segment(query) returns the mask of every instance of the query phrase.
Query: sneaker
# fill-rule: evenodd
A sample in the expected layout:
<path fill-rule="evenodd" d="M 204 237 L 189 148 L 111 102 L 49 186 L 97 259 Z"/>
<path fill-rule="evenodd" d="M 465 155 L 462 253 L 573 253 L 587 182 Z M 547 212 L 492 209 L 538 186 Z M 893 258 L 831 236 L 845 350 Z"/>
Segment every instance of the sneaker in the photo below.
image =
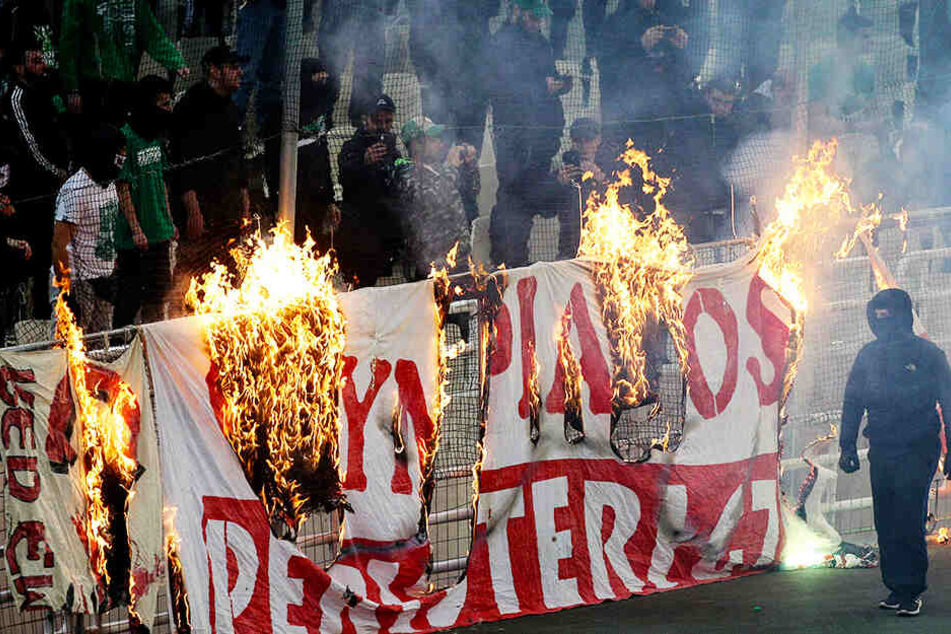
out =
<path fill-rule="evenodd" d="M 899 616 L 903 616 L 910 617 L 919 615 L 922 605 L 922 600 L 919 598 L 913 598 L 915 599 L 902 601 L 901 604 L 896 613 Z"/>
<path fill-rule="evenodd" d="M 879 602 L 879 607 L 882 609 L 893 610 L 897 610 L 901 605 L 901 601 L 895 593 L 890 593 L 888 597 Z"/>

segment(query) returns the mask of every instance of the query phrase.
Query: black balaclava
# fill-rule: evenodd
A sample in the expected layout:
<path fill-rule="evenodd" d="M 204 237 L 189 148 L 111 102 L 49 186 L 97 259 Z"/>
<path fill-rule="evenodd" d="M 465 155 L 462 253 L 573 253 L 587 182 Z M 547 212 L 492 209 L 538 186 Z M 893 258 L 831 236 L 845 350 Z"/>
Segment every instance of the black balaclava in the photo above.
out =
<path fill-rule="evenodd" d="M 339 88 L 335 79 L 330 74 L 324 63 L 318 59 L 310 58 L 304 58 L 301 64 L 300 120 L 303 125 L 307 125 L 323 115 L 329 115 L 332 111 Z M 329 75 L 323 82 L 316 82 L 312 80 L 313 75 L 325 72 Z"/>
<path fill-rule="evenodd" d="M 119 174 L 124 157 L 120 157 L 120 152 L 125 144 L 123 135 L 112 126 L 104 125 L 92 131 L 88 137 L 79 159 L 80 164 L 97 184 L 104 188 L 116 180 Z"/>
<path fill-rule="evenodd" d="M 913 321 L 912 302 L 910 296 L 903 290 L 895 288 L 884 290 L 878 293 L 867 303 L 867 317 L 871 329 L 878 339 L 883 340 L 913 335 Z"/>
<path fill-rule="evenodd" d="M 171 83 L 164 79 L 153 75 L 141 79 L 136 86 L 135 98 L 129 122 L 133 130 L 144 139 L 151 141 L 166 136 L 171 126 L 172 113 L 156 105 L 157 98 L 162 93 L 173 94 L 173 89 Z"/>

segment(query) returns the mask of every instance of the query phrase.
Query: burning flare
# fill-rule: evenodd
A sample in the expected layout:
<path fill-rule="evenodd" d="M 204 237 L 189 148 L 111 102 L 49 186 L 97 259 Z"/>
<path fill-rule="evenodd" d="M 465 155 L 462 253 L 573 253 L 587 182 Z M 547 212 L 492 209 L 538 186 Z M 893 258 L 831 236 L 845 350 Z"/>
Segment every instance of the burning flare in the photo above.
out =
<path fill-rule="evenodd" d="M 76 405 L 80 432 L 81 477 L 86 501 L 85 517 L 81 528 L 88 551 L 93 572 L 108 588 L 112 583 L 110 568 L 115 569 L 110 561 L 119 552 L 128 552 L 129 544 L 116 544 L 116 531 L 124 533 L 128 501 L 131 497 L 131 488 L 137 476 L 138 463 L 131 454 L 132 435 L 126 418 L 137 409 L 136 397 L 129 385 L 119 380 L 118 387 L 110 390 L 100 389 L 101 373 L 94 372 L 86 355 L 82 332 L 66 302 L 67 287 L 60 290 L 54 310 L 56 321 L 55 339 L 65 347 L 70 381 Z M 128 578 L 130 596 L 133 580 L 130 574 Z"/>
<path fill-rule="evenodd" d="M 579 256 L 594 260 L 595 282 L 601 296 L 602 315 L 613 350 L 615 368 L 614 403 L 622 409 L 636 406 L 646 401 L 652 390 L 649 379 L 645 335 L 656 323 L 663 322 L 672 336 L 683 373 L 687 372 L 687 349 L 681 290 L 692 278 L 693 256 L 682 228 L 671 216 L 663 201 L 671 179 L 658 176 L 651 168 L 649 157 L 628 141 L 627 149 L 621 158 L 631 168 L 638 167 L 643 181 L 642 192 L 653 199 L 654 211 L 644 216 L 619 201 L 620 190 L 633 184 L 629 168 L 618 175 L 618 181 L 609 186 L 603 198 L 592 196 L 585 211 Z"/>
<path fill-rule="evenodd" d="M 295 245 L 288 227 L 282 225 L 273 230 L 269 242 L 259 233 L 231 252 L 238 266 L 235 275 L 218 262 L 199 280 L 193 279 L 186 297 L 187 304 L 204 319 L 204 330 L 213 367 L 210 379 L 218 393 L 217 413 L 225 434 L 242 463 L 251 486 L 262 499 L 274 529 L 283 522 L 295 533 L 313 507 L 333 508 L 341 502 L 337 464 L 338 413 L 337 398 L 345 339 L 345 321 L 331 283 L 337 267 L 329 254 L 319 256 L 310 237 L 302 246 Z"/>

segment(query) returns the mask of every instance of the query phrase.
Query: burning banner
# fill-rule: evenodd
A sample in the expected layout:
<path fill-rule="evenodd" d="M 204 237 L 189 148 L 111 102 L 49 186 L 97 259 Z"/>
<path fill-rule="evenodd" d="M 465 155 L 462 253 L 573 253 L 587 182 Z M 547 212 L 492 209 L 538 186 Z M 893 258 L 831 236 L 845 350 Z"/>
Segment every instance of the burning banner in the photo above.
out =
<path fill-rule="evenodd" d="M 249 481 L 264 503 L 274 531 L 280 535 L 296 535 L 308 512 L 332 510 L 342 503 L 337 476 L 337 390 L 343 364 L 344 320 L 331 282 L 337 268 L 329 255 L 318 256 L 311 240 L 299 248 L 284 227 L 275 230 L 269 243 L 260 235 L 232 251 L 238 265 L 235 274 L 216 262 L 211 273 L 192 283 L 185 301 L 202 319 L 211 368 L 207 377 L 219 423 L 242 464 Z"/>
<path fill-rule="evenodd" d="M 0 351 L 0 398 L 3 402 L 3 458 L 7 469 L 4 493 L 7 517 L 6 566 L 21 609 L 45 607 L 92 614 L 118 604 L 127 604 L 137 621 L 150 628 L 156 612 L 157 593 L 164 575 L 161 518 L 161 485 L 151 403 L 136 396 L 148 393 L 141 343 L 137 339 L 115 362 L 94 364 L 86 355 L 80 333 L 63 301 L 58 302 L 58 337 L 66 349 L 21 353 Z"/>
<path fill-rule="evenodd" d="M 590 264 L 575 260 L 510 271 L 494 313 L 484 457 L 479 473 L 475 530 L 466 578 L 446 590 L 427 592 L 431 548 L 425 528 L 422 488 L 429 450 L 438 434 L 438 324 L 433 282 L 355 291 L 338 297 L 348 327 L 339 399 L 341 488 L 353 510 L 344 514 L 337 559 L 325 572 L 272 532 L 266 505 L 254 489 L 216 417 L 213 392 L 206 379 L 211 368 L 203 319 L 193 318 L 144 326 L 158 413 L 167 506 L 174 506 L 181 568 L 194 631 L 284 632 L 306 627 L 316 631 L 424 631 L 690 585 L 751 572 L 775 562 L 782 535 L 778 503 L 778 402 L 788 326 L 791 312 L 757 275 L 755 260 L 698 272 L 684 289 L 684 340 L 689 352 L 692 395 L 687 404 L 687 435 L 677 452 L 658 455 L 640 466 L 619 462 L 611 447 L 613 403 L 612 350 Z M 580 420 L 584 436 L 566 438 L 566 424 Z M 537 442 L 532 442 L 531 416 L 537 416 Z"/>

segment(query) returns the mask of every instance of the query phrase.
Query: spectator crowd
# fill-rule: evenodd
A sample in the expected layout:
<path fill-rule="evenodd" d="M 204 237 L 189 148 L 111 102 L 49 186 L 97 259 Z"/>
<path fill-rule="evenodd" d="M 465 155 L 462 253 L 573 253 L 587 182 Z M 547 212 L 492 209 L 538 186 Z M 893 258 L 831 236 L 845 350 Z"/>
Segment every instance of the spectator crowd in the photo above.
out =
<path fill-rule="evenodd" d="M 808 85 L 799 90 L 793 69 L 778 67 L 784 3 L 767 0 L 721 0 L 718 36 L 740 24 L 731 45 L 711 56 L 713 25 L 698 18 L 698 4 L 677 0 L 621 0 L 612 14 L 604 0 L 306 0 L 303 31 L 318 53 L 301 61 L 295 239 L 312 235 L 320 249 L 335 248 L 345 283 L 372 286 L 401 264 L 406 279 L 422 278 L 458 242 L 461 266 L 469 252 L 481 188 L 479 163 L 489 111 L 498 188 L 488 225 L 492 262 L 513 267 L 529 263 L 529 239 L 536 216 L 558 217 L 558 258 L 573 258 L 580 241 L 583 203 L 609 181 L 628 138 L 655 157 L 655 169 L 674 180 L 668 203 L 694 243 L 737 236 L 737 189 L 729 171 L 750 147 L 774 146 L 793 132 L 797 102 L 805 94 L 810 136 L 861 134 L 877 138 L 881 151 L 856 172 L 885 173 L 905 158 L 936 170 L 930 127 L 947 115 L 948 47 L 933 44 L 951 37 L 947 4 L 922 30 L 922 49 L 933 46 L 927 90 L 918 100 L 922 122 L 901 153 L 892 151 L 903 113 L 884 116 L 876 105 L 876 71 L 867 51 L 873 21 L 851 8 L 838 19 L 835 50 L 808 69 Z M 160 0 L 0 0 L 0 254 L 6 272 L 0 284 L 0 329 L 6 337 L 15 320 L 48 320 L 58 287 L 68 285 L 72 309 L 89 332 L 177 315 L 187 282 L 229 251 L 255 215 L 268 217 L 279 194 L 286 0 L 247 0 L 236 7 L 222 0 L 184 1 L 180 27 L 172 30 L 156 13 Z M 408 50 L 419 84 L 421 113 L 399 117 L 401 105 L 383 91 L 387 22 L 399 8 L 409 16 Z M 594 68 L 599 79 L 600 117 L 565 117 L 565 97 L 580 90 L 585 105 L 592 102 Z M 564 64 L 569 25 L 580 5 L 585 44 L 577 67 Z M 212 39 L 192 69 L 180 51 L 182 37 Z M 349 126 L 355 130 L 338 153 L 331 151 L 332 133 Z M 333 121 L 346 76 L 350 85 L 343 121 Z M 649 212 L 650 200 L 638 198 L 636 187 L 630 201 L 634 213 Z M 949 188 L 941 187 L 921 204 L 941 204 Z M 157 75 L 143 69 L 145 56 L 162 69 Z M 225 34 L 231 12 L 236 16 L 233 39 Z M 569 150 L 559 153 L 568 123 Z"/>

